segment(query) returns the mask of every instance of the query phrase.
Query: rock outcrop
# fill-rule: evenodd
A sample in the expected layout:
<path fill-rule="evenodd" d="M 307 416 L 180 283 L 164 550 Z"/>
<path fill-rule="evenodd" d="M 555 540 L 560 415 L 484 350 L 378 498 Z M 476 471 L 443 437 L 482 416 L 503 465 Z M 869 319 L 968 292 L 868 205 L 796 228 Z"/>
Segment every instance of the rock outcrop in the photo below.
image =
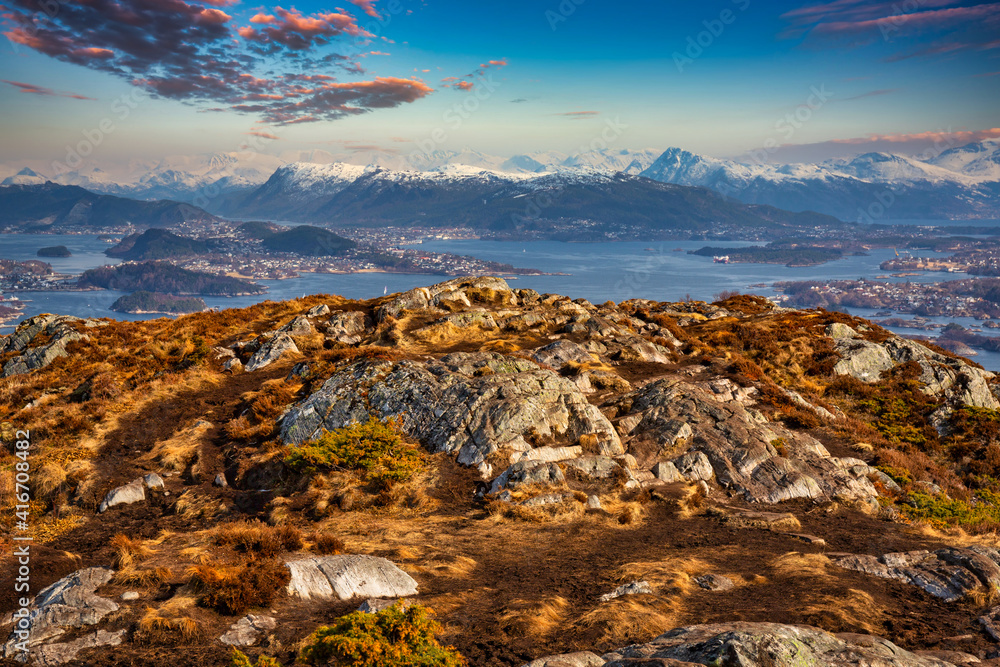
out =
<path fill-rule="evenodd" d="M 42 590 L 34 599 L 30 608 L 30 617 L 24 621 L 16 621 L 14 631 L 2 649 L 2 657 L 14 657 L 21 654 L 16 645 L 22 640 L 17 631 L 27 631 L 26 640 L 29 653 L 36 662 L 43 665 L 58 664 L 74 659 L 82 649 L 104 645 L 116 645 L 121 643 L 124 632 L 107 632 L 101 630 L 69 642 L 55 642 L 59 637 L 73 630 L 97 624 L 109 614 L 118 610 L 119 606 L 112 600 L 96 595 L 95 590 L 110 581 L 115 572 L 105 568 L 93 567 L 80 570 L 65 577 Z"/>
<path fill-rule="evenodd" d="M 5 362 L 0 376 L 5 377 L 24 374 L 47 366 L 58 358 L 69 355 L 67 348 L 72 342 L 90 340 L 87 336 L 79 332 L 73 325 L 79 323 L 86 327 L 96 326 L 97 322 L 93 320 L 82 320 L 74 317 L 43 314 L 25 320 L 16 329 L 0 346 L 0 355 L 12 352 L 22 352 Z M 30 347 L 40 336 L 44 336 L 46 342 Z"/>
<path fill-rule="evenodd" d="M 236 621 L 219 639 L 221 643 L 233 646 L 250 646 L 256 643 L 261 635 L 274 629 L 278 625 L 276 620 L 273 616 L 249 614 Z"/>
<path fill-rule="evenodd" d="M 882 578 L 893 579 L 917 586 L 931 594 L 947 601 L 956 601 L 977 590 L 1000 591 L 1000 551 L 986 546 L 972 546 L 961 548 L 947 548 L 934 551 L 915 551 L 884 554 L 880 557 L 850 554 L 830 554 L 831 561 L 840 567 L 857 571 Z"/>
<path fill-rule="evenodd" d="M 863 635 L 841 634 L 835 635 L 813 627 L 784 625 L 769 623 L 735 622 L 692 626 L 671 630 L 648 643 L 630 646 L 602 656 L 604 667 L 659 667 L 687 665 L 724 665 L 734 667 L 895 667 L 954 667 L 953 663 L 909 652 L 884 639 Z"/>
<path fill-rule="evenodd" d="M 807 434 L 791 430 L 778 423 L 768 421 L 754 407 L 754 392 L 726 381 L 699 383 L 672 377 L 653 382 L 613 403 L 613 422 L 623 438 L 651 440 L 659 447 L 659 460 L 651 469 L 657 481 L 714 481 L 724 488 L 740 494 L 749 502 L 774 503 L 797 498 L 838 498 L 874 507 L 877 491 L 867 477 L 874 470 L 860 460 L 832 457 L 821 443 Z"/>
<path fill-rule="evenodd" d="M 348 600 L 355 597 L 378 598 L 384 599 L 406 597 L 418 594 L 417 582 L 387 559 L 364 555 L 340 555 L 309 558 L 286 562 L 292 576 L 287 588 L 289 594 L 304 599 L 333 599 Z"/>
<path fill-rule="evenodd" d="M 259 345 L 258 349 L 253 353 L 245 366 L 245 371 L 250 372 L 264 368 L 278 360 L 283 355 L 290 352 L 299 353 L 298 347 L 287 332 L 279 332 L 265 338 Z"/>
<path fill-rule="evenodd" d="M 963 359 L 949 357 L 933 351 L 917 342 L 894 336 L 880 343 L 865 340 L 856 330 L 842 323 L 835 323 L 827 327 L 827 335 L 833 338 L 836 350 L 842 358 L 834 367 L 834 374 L 849 375 L 865 382 L 876 382 L 883 372 L 903 363 L 912 361 L 917 363 L 921 370 L 918 380 L 924 393 L 945 397 L 950 404 L 996 409 L 1000 408 L 1000 403 L 988 384 L 995 374 L 975 367 Z"/>
<path fill-rule="evenodd" d="M 325 429 L 337 429 L 354 422 L 365 421 L 372 415 L 380 418 L 399 417 L 404 431 L 433 451 L 456 453 L 459 463 L 476 467 L 497 451 L 526 452 L 555 439 L 574 446 L 587 435 L 596 451 L 610 456 L 624 453 L 619 437 L 604 415 L 586 399 L 574 383 L 527 360 L 491 353 L 455 353 L 435 361 L 359 361 L 338 372 L 306 400 L 289 411 L 282 421 L 280 434 L 285 443 L 298 444 L 315 437 Z"/>

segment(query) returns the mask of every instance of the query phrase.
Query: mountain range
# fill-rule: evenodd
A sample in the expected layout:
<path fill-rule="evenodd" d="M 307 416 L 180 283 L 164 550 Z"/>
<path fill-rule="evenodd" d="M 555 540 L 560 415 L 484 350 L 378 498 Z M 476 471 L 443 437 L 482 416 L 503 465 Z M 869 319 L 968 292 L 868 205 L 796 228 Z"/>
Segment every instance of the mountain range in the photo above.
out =
<path fill-rule="evenodd" d="M 326 214 L 319 211 L 332 197 L 357 181 L 361 188 L 377 182 L 465 189 L 470 196 L 481 184 L 510 188 L 513 196 L 524 196 L 527 191 L 548 188 L 554 181 L 596 181 L 618 173 L 671 184 L 707 188 L 741 203 L 769 205 L 795 212 L 815 211 L 847 221 L 884 222 L 903 219 L 1000 218 L 1000 140 L 992 139 L 953 148 L 927 160 L 889 153 L 872 153 L 814 164 L 759 164 L 718 159 L 674 148 L 661 152 L 650 149 L 594 150 L 569 156 L 552 150 L 504 158 L 471 150 L 434 152 L 412 156 L 381 150 L 367 150 L 339 156 L 320 150 L 287 152 L 277 156 L 250 152 L 171 157 L 158 162 L 133 162 L 116 172 L 91 166 L 49 177 L 40 168 L 0 169 L 4 185 L 39 185 L 49 180 L 102 193 L 141 199 L 171 199 L 190 202 L 214 214 L 320 222 Z M 413 201 L 431 201 L 426 194 Z"/>

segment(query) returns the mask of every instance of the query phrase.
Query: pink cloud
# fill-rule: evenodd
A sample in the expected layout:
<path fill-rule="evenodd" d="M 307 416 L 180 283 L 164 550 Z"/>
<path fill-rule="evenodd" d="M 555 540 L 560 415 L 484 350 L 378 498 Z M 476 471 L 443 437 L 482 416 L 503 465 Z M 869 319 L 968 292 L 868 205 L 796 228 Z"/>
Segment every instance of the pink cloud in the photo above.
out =
<path fill-rule="evenodd" d="M 82 100 L 94 100 L 94 98 L 72 93 L 58 92 L 51 89 L 27 83 L 7 80 L 0 80 L 2 82 L 12 86 L 18 88 L 20 92 L 45 96 L 63 97 Z"/>
<path fill-rule="evenodd" d="M 381 18 L 374 7 L 374 0 L 347 0 L 362 9 L 367 15 L 377 19 Z"/>

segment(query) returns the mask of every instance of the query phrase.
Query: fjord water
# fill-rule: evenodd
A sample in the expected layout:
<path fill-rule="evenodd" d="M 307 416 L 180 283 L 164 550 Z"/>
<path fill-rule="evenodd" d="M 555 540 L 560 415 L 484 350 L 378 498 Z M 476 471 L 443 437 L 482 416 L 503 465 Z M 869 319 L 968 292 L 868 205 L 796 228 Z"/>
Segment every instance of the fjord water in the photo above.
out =
<path fill-rule="evenodd" d="M 687 299 L 710 300 L 722 290 L 736 290 L 772 296 L 771 282 L 787 280 L 827 280 L 869 278 L 884 275 L 878 264 L 895 255 L 891 249 L 874 249 L 866 256 L 854 256 L 812 267 L 792 267 L 764 264 L 715 264 L 711 258 L 687 254 L 701 247 L 746 247 L 750 243 L 691 241 L 573 243 L 549 241 L 507 242 L 476 240 L 431 240 L 410 247 L 436 252 L 450 252 L 563 275 L 509 277 L 512 286 L 587 299 L 595 303 L 640 298 L 667 301 Z M 379 273 L 341 274 L 306 274 L 294 279 L 258 281 L 270 288 L 267 295 L 239 297 L 203 297 L 210 307 L 225 308 L 246 306 L 264 300 L 284 300 L 315 293 L 339 294 L 351 298 L 369 298 L 447 280 L 447 276 Z M 58 273 L 78 274 L 89 268 L 119 262 L 102 254 L 109 245 L 92 235 L 17 235 L 0 235 L 0 257 L 20 260 L 35 259 L 38 248 L 51 245 L 67 245 L 73 257 L 46 259 Z M 113 291 L 91 291 L 83 292 L 31 292 L 18 294 L 28 302 L 23 316 L 49 312 L 86 317 L 107 317 L 132 320 L 149 319 L 159 315 L 135 315 L 111 312 L 109 306 L 124 293 Z M 907 278 L 886 278 L 893 281 L 931 282 L 969 277 L 965 274 L 928 273 Z M 1000 370 L 1000 353 L 981 352 L 974 359 L 988 368 Z M 965 326 L 975 325 L 975 320 L 959 320 Z M 857 311 L 859 315 L 871 317 L 872 311 Z M 912 330 L 896 329 L 900 333 L 919 333 Z M 768 287 L 750 287 L 766 283 Z"/>

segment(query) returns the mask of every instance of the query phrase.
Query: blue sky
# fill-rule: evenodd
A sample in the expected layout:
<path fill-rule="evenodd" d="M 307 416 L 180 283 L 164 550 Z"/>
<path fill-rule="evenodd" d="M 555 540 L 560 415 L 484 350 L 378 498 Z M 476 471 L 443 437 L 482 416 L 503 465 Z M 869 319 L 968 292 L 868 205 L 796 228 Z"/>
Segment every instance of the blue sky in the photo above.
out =
<path fill-rule="evenodd" d="M 462 2 L 435 0 L 363 0 L 260 5 L 228 0 L 9 0 L 4 0 L 0 116 L 5 136 L 0 161 L 62 159 L 71 146 L 90 136 L 95 156 L 108 161 L 234 150 L 255 137 L 268 152 L 315 148 L 336 152 L 374 148 L 406 153 L 418 146 L 457 150 L 466 148 L 504 155 L 546 150 L 573 152 L 597 142 L 609 124 L 621 128 L 609 147 L 662 149 L 672 145 L 721 158 L 763 151 L 770 159 L 814 159 L 873 150 L 916 152 L 1000 134 L 1000 4 L 931 0 L 780 2 L 737 0 L 691 3 L 624 3 L 601 0 Z"/>

